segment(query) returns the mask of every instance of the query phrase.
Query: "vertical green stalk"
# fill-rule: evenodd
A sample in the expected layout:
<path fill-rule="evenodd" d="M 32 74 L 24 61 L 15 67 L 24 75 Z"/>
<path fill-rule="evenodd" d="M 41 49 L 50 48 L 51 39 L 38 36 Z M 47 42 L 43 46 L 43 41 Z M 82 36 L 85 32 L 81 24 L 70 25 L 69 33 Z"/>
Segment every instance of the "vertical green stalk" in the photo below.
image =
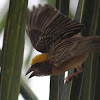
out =
<path fill-rule="evenodd" d="M 55 76 L 51 76 L 50 79 L 50 91 L 49 100 L 59 100 L 59 75 Z M 48 3 L 53 6 L 56 6 L 57 9 L 59 9 L 59 1 L 61 0 L 48 0 Z"/>
<path fill-rule="evenodd" d="M 60 8 L 61 13 L 67 16 L 69 16 L 69 6 L 70 0 L 61 0 L 60 3 L 61 1 Z"/>
<path fill-rule="evenodd" d="M 98 54 L 97 55 L 98 59 L 97 57 L 98 61 L 97 62 L 99 63 L 96 64 L 97 68 L 97 72 L 95 80 L 96 80 L 95 88 L 94 92 L 95 90 L 95 95 L 94 100 L 98 100 L 99 97 L 100 99 L 100 92 L 99 94 L 100 88 L 100 53 Z M 96 31 L 97 35 L 99 35 L 100 37 L 100 7 L 99 10 L 99 15 L 98 19 L 99 17 L 97 28 L 97 33 Z"/>
<path fill-rule="evenodd" d="M 49 100 L 60 100 L 58 99 L 59 97 L 59 76 L 51 76 L 50 79 L 50 91 Z"/>
<path fill-rule="evenodd" d="M 92 92 L 91 95 L 93 99 L 92 100 L 98 100 L 100 98 L 99 90 L 100 90 L 100 53 L 96 53 L 93 57 L 95 57 L 93 58 L 93 74 L 92 74 L 92 82 L 93 84 L 92 84 L 92 87 L 93 89 L 92 89 Z M 98 11 L 99 16 L 98 16 L 98 24 L 97 25 L 96 35 L 99 35 L 100 36 L 100 6 L 99 6 L 99 9 L 98 9 L 99 11 Z M 99 5 L 100 5 L 100 1 L 98 3 L 99 3 Z"/>
<path fill-rule="evenodd" d="M 96 64 L 97 62 L 96 61 L 98 57 L 94 58 L 93 54 L 89 56 L 85 64 L 84 72 L 83 73 L 83 81 L 82 83 L 80 96 L 79 100 L 94 100 L 94 96 L 95 92 L 94 94 L 95 90 L 94 92 L 95 88 L 94 89 L 95 85 L 95 80 L 97 71 L 96 68 L 97 64 Z M 82 18 L 82 23 L 85 24 L 86 27 L 83 33 L 83 35 L 95 35 L 97 27 L 98 19 L 99 12 L 100 0 L 84 0 L 84 6 Z M 95 58 L 95 62 L 94 60 Z"/>
<path fill-rule="evenodd" d="M 20 79 L 22 64 L 23 59 L 24 43 L 25 26 L 26 20 L 25 22 L 26 18 L 27 4 L 28 1 L 26 0 L 10 0 L 10 4 L 8 14 L 6 26 L 4 34 L 3 48 L 2 51 L 2 62 L 1 66 L 2 68 L 1 85 L 1 100 L 17 100 L 18 98 L 18 96 L 20 89 L 19 90 L 20 84 Z"/>
<path fill-rule="evenodd" d="M 66 85 L 64 85 L 64 79 L 65 73 L 60 75 L 59 76 L 59 100 L 66 100 L 66 97 L 65 90 L 67 90 L 68 86 L 66 88 Z M 59 0 L 59 9 L 61 13 L 67 16 L 69 16 L 69 0 Z M 67 95 L 69 92 L 70 91 L 67 91 Z"/>
<path fill-rule="evenodd" d="M 73 77 L 72 84 L 70 88 L 71 88 L 70 96 L 70 100 L 74 100 L 72 99 L 77 100 L 78 100 L 80 92 L 80 91 L 82 80 L 83 73 L 81 73 L 77 76 L 79 77 Z M 79 0 L 79 2 L 77 8 L 76 14 L 74 19 L 80 22 L 81 22 L 82 12 L 83 12 L 84 0 Z M 74 73 L 76 70 L 77 69 L 74 69 Z"/>

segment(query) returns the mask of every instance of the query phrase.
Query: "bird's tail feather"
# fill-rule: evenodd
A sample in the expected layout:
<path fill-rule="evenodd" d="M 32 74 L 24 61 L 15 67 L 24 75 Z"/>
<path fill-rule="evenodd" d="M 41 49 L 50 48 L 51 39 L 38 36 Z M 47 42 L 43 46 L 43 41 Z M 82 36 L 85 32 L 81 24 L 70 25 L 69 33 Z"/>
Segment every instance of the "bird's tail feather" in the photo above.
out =
<path fill-rule="evenodd" d="M 94 36 L 90 37 L 85 37 L 85 42 L 86 44 L 85 45 L 88 52 L 100 52 L 100 36 Z"/>
<path fill-rule="evenodd" d="M 76 47 L 72 50 L 74 58 L 76 56 L 82 55 L 84 53 L 88 53 L 86 54 L 91 53 L 100 52 L 100 36 L 88 36 L 84 37 L 80 37 L 78 38 L 79 40 Z M 69 56 L 69 58 L 70 58 L 70 57 Z"/>

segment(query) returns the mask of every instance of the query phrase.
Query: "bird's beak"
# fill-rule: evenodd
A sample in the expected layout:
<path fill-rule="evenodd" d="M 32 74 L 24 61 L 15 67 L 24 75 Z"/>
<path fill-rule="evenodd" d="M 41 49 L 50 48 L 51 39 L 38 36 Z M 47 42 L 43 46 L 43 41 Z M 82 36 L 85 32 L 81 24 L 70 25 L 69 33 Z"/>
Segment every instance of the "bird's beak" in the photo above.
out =
<path fill-rule="evenodd" d="M 31 72 L 33 71 L 37 71 L 38 69 L 37 70 L 36 66 L 32 65 L 28 70 L 25 76 Z M 28 77 L 31 78 L 32 77 L 34 72 Z"/>

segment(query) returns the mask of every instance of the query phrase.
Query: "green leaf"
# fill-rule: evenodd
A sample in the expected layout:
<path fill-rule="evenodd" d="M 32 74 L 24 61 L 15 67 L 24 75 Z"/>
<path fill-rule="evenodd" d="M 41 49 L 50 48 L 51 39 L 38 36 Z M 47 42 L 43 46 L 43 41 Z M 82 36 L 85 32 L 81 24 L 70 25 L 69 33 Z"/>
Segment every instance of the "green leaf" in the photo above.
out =
<path fill-rule="evenodd" d="M 59 96 L 59 76 L 51 76 L 50 79 L 50 93 L 49 100 L 58 100 Z"/>
<path fill-rule="evenodd" d="M 27 67 L 29 64 L 29 62 L 31 58 L 33 50 L 34 50 L 32 46 L 30 46 L 29 52 L 26 60 L 25 61 L 25 66 Z"/>
<path fill-rule="evenodd" d="M 97 69 L 98 64 L 97 61 L 99 58 L 94 56 L 92 53 L 91 56 L 90 54 L 87 60 L 86 59 L 83 75 L 83 80 L 81 88 L 80 99 L 81 100 L 96 100 L 94 99 L 95 89 L 95 81 L 96 77 Z M 100 0 L 84 0 L 84 5 L 82 19 L 82 23 L 85 24 L 86 27 L 84 31 L 83 30 L 83 35 L 95 35 L 97 27 L 99 12 L 100 4 Z"/>
<path fill-rule="evenodd" d="M 64 74 L 59 75 L 59 100 L 66 100 L 66 96 L 69 93 L 69 90 L 67 89 L 68 87 L 65 87 L 66 85 L 64 85 L 64 76 L 65 76 L 65 73 Z M 61 0 L 61 1 L 59 1 L 59 8 L 61 13 L 63 14 L 69 16 L 69 0 Z M 68 90 L 67 93 L 65 94 L 65 90 Z M 65 94 L 65 95 L 64 94 Z"/>
<path fill-rule="evenodd" d="M 2 52 L 1 54 L 2 50 L 0 48 L 0 67 L 1 65 L 1 56 Z"/>
<path fill-rule="evenodd" d="M 22 95 L 25 99 L 26 100 L 39 100 L 33 92 L 29 87 L 26 82 L 22 79 L 21 80 L 21 86 L 20 91 Z"/>
<path fill-rule="evenodd" d="M 1 89 L 1 49 L 0 51 L 0 91 Z M 1 95 L 1 91 L 0 93 Z"/>
<path fill-rule="evenodd" d="M 50 79 L 50 91 L 49 100 L 58 100 L 59 98 L 59 75 L 57 76 L 51 76 Z M 58 1 L 56 0 L 48 0 L 48 3 L 53 6 L 57 6 L 55 7 L 59 9 L 59 0 Z"/>
<path fill-rule="evenodd" d="M 95 64 L 96 68 L 95 71 L 96 69 L 95 77 L 96 75 L 95 80 L 95 87 L 94 92 L 95 90 L 94 100 L 98 100 L 100 97 L 99 90 L 100 92 L 100 53 L 98 53 L 94 56 L 96 56 L 96 64 L 95 62 L 96 66 Z M 100 36 L 100 7 L 99 9 L 99 14 L 98 19 L 99 17 L 98 21 L 97 30 L 96 29 L 96 34 Z"/>
<path fill-rule="evenodd" d="M 1 65 L 2 69 L 1 84 L 1 100 L 17 100 L 18 98 L 20 83 L 20 78 L 22 65 L 23 59 L 24 43 L 25 28 L 26 18 L 27 4 L 27 0 L 10 0 L 10 6 L 9 8 L 7 22 L 5 30 L 3 43 L 2 56 L 2 63 Z"/>
<path fill-rule="evenodd" d="M 0 34 L 2 31 L 5 27 L 7 17 L 7 13 L 6 13 L 1 23 L 0 24 Z"/>
<path fill-rule="evenodd" d="M 53 5 L 51 6 L 56 6 L 56 0 L 48 0 L 48 4 Z"/>
<path fill-rule="evenodd" d="M 81 73 L 77 76 L 79 77 L 73 77 L 72 84 L 70 84 L 70 91 L 71 89 L 70 94 L 69 98 L 71 98 L 67 100 L 74 100 L 72 99 L 77 100 L 78 100 L 80 94 L 80 90 L 81 86 L 83 73 Z M 77 10 L 75 16 L 75 18 L 74 19 L 80 22 L 81 21 L 82 13 L 83 3 L 84 5 L 83 1 L 84 3 L 84 0 L 79 0 L 78 7 L 77 5 Z M 73 72 L 76 72 L 76 69 L 74 69 Z"/>

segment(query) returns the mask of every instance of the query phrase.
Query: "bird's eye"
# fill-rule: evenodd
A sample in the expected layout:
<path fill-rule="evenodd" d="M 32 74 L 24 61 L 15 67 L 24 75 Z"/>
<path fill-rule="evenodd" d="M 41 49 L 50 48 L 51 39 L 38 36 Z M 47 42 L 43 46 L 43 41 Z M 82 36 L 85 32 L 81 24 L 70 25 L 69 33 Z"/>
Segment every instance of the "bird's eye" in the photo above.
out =
<path fill-rule="evenodd" d="M 37 63 L 36 62 L 35 66 L 39 66 L 41 64 Z"/>

